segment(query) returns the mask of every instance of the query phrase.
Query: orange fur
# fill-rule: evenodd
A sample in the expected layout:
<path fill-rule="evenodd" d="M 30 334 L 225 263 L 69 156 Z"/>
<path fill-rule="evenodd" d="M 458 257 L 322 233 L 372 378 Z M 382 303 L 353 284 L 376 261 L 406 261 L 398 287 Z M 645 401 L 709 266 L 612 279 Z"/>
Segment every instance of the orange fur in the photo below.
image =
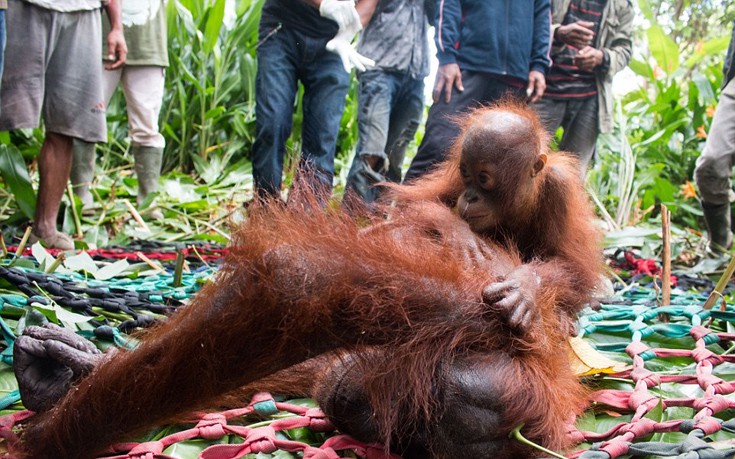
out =
<path fill-rule="evenodd" d="M 113 442 L 125 440 L 147 428 L 193 410 L 211 407 L 262 388 L 292 388 L 298 393 L 313 392 L 309 379 L 292 375 L 300 369 L 318 374 L 339 352 L 358 352 L 366 346 L 378 346 L 385 356 L 378 371 L 365 371 L 363 383 L 385 442 L 403 432 L 397 412 L 413 423 L 429 424 L 442 413 L 432 388 L 441 382 L 443 368 L 460 358 L 498 358 L 498 379 L 504 381 L 502 401 L 508 431 L 523 421 L 526 436 L 552 449 L 565 446 L 564 423 L 582 407 L 582 391 L 562 351 L 566 341 L 565 316 L 576 311 L 587 298 L 598 273 L 596 239 L 584 193 L 565 156 L 555 156 L 545 170 L 532 221 L 528 231 L 501 238 L 475 234 L 450 208 L 461 190 L 453 160 L 411 187 L 396 188 L 402 203 L 387 222 L 377 218 L 365 229 L 341 211 L 320 211 L 316 199 L 306 190 L 286 207 L 272 202 L 252 210 L 249 221 L 234 230 L 231 250 L 213 282 L 202 289 L 189 306 L 146 335 L 138 348 L 107 360 L 69 392 L 52 411 L 33 417 L 16 452 L 22 458 L 90 458 Z M 530 333 L 519 339 L 481 298 L 482 287 L 507 275 L 523 262 L 534 266 L 544 281 L 537 302 L 541 318 Z M 521 445 L 512 447 L 507 457 L 518 457 L 529 454 Z M 293 378 L 278 385 L 279 378 Z"/>

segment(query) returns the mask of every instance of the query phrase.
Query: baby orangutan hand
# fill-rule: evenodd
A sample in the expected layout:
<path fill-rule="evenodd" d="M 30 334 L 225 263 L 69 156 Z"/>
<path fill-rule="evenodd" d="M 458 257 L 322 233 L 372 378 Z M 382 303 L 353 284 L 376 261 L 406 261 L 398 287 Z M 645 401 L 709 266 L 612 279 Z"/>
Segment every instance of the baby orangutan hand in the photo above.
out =
<path fill-rule="evenodd" d="M 536 297 L 540 282 L 539 276 L 529 266 L 520 266 L 509 273 L 504 280 L 487 285 L 483 290 L 482 294 L 483 302 L 498 312 L 515 333 L 522 335 L 527 334 L 531 328 L 540 318 L 539 310 L 536 305 Z"/>
<path fill-rule="evenodd" d="M 68 329 L 50 323 L 43 326 L 28 326 L 23 334 L 16 339 L 14 346 L 14 368 L 24 406 L 30 410 L 37 412 L 47 411 L 62 397 L 67 393 L 73 383 L 90 373 L 97 364 L 106 357 L 94 344 Z"/>

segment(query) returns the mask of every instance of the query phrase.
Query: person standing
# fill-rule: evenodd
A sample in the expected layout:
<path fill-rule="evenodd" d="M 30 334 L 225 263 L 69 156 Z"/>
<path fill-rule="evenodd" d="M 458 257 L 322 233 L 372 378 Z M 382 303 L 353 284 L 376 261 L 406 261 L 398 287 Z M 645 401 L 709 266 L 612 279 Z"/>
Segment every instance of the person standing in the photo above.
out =
<path fill-rule="evenodd" d="M 105 104 L 102 93 L 100 56 L 102 36 L 100 6 L 105 5 L 111 25 L 107 40 L 111 60 L 107 68 L 119 68 L 125 61 L 127 50 L 122 29 L 119 0 L 109 0 L 103 3 L 98 0 L 9 0 L 6 19 L 9 25 L 7 36 L 6 61 L 0 93 L 0 130 L 38 127 L 41 116 L 44 122 L 45 136 L 38 160 L 40 182 L 32 232 L 32 240 L 42 239 L 49 248 L 71 250 L 75 246 L 69 236 L 58 231 L 56 226 L 60 203 L 68 182 L 72 155 L 72 139 L 76 138 L 91 142 L 106 142 Z"/>
<path fill-rule="evenodd" d="M 719 100 L 701 156 L 697 159 L 694 177 L 701 196 L 701 204 L 709 234 L 709 248 L 715 255 L 731 249 L 733 238 L 731 224 L 731 203 L 735 198 L 731 183 L 732 167 L 735 161 L 735 23 L 734 21 L 732 35 L 725 62 L 723 85 Z"/>
<path fill-rule="evenodd" d="M 510 0 L 498 1 L 476 0 L 442 0 L 438 5 L 436 21 L 436 40 L 439 65 L 433 90 L 433 103 L 428 114 L 424 136 L 404 180 L 408 182 L 424 174 L 435 164 L 443 160 L 460 130 L 452 118 L 480 105 L 496 102 L 506 95 L 536 102 L 545 91 L 545 73 L 550 64 L 549 53 L 551 12 L 549 0 Z"/>
<path fill-rule="evenodd" d="M 258 198 L 280 197 L 286 141 L 291 132 L 294 106 L 300 81 L 304 86 L 300 171 L 307 171 L 308 183 L 324 201 L 331 196 L 336 142 L 350 80 L 350 67 L 354 65 L 362 68 L 369 63 L 352 48 L 350 43 L 356 34 L 369 21 L 378 0 L 359 0 L 356 5 L 352 0 L 266 0 L 263 6 L 259 28 L 259 44 L 257 52 L 258 71 L 256 77 L 256 133 L 251 155 L 255 193 Z"/>
<path fill-rule="evenodd" d="M 159 118 L 164 91 L 165 69 L 168 65 L 168 57 L 165 0 L 139 0 L 122 2 L 122 24 L 128 47 L 127 59 L 124 66 L 102 72 L 104 102 L 108 105 L 116 88 L 120 84 L 125 96 L 131 145 L 130 149 L 134 159 L 138 185 L 137 203 L 140 207 L 146 197 L 158 188 L 165 138 L 159 133 Z M 93 207 L 93 198 L 90 192 L 90 184 L 94 176 L 95 144 L 75 139 L 73 150 L 71 178 L 74 190 L 86 209 Z M 155 220 L 164 217 L 159 209 L 152 208 L 149 215 Z M 103 42 L 103 55 L 106 60 L 111 59 Z"/>
<path fill-rule="evenodd" d="M 547 84 L 546 91 L 542 99 L 533 105 L 548 133 L 553 136 L 559 127 L 563 127 L 563 135 L 558 149 L 575 154 L 579 159 L 583 176 L 594 154 L 598 133 L 611 133 L 613 121 L 613 107 L 612 80 L 614 75 L 628 65 L 632 52 L 632 30 L 634 10 L 630 0 L 553 0 L 552 30 L 553 34 L 552 65 L 546 78 Z"/>
<path fill-rule="evenodd" d="M 357 52 L 375 61 L 375 67 L 358 73 L 359 84 L 358 95 L 358 124 L 359 138 L 355 156 L 347 178 L 346 197 L 348 202 L 353 193 L 367 203 L 375 201 L 380 191 L 375 185 L 384 181 L 400 183 L 402 178 L 402 167 L 407 147 L 414 138 L 424 111 L 424 78 L 429 74 L 428 26 L 435 13 L 435 0 L 381 0 L 371 20 L 359 36 Z"/>

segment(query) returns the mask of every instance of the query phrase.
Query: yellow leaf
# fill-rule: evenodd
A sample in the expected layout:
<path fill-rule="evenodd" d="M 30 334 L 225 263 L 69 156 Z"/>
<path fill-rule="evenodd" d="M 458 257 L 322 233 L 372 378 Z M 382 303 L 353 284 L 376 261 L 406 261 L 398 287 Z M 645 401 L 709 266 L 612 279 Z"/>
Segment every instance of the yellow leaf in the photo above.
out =
<path fill-rule="evenodd" d="M 607 374 L 620 372 L 626 369 L 628 365 L 608 358 L 597 351 L 589 344 L 581 338 L 574 337 L 569 339 L 569 352 L 570 364 L 575 374 L 579 376 L 585 376 L 603 373 Z"/>

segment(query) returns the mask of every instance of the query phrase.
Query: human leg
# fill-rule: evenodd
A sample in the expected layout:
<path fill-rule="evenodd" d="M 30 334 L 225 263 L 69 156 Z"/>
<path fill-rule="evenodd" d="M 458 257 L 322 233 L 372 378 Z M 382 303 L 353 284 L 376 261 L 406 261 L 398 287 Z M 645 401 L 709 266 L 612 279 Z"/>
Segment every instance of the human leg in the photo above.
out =
<path fill-rule="evenodd" d="M 275 29 L 261 25 L 259 35 L 262 43 L 257 52 L 258 66 L 256 78 L 256 133 L 251 155 L 254 184 L 256 194 L 261 197 L 276 197 L 280 196 L 281 180 L 286 140 L 291 132 L 293 107 L 297 89 L 296 65 L 297 45 L 296 40 L 292 37 L 293 31 L 289 31 L 284 28 Z"/>
<path fill-rule="evenodd" d="M 404 182 L 408 182 L 423 175 L 434 165 L 444 160 L 449 149 L 459 133 L 459 128 L 453 120 L 454 117 L 482 103 L 488 76 L 480 72 L 462 71 L 462 80 L 464 87 L 464 91 L 460 92 L 454 89 L 449 103 L 444 102 L 443 93 L 440 97 L 440 101 L 433 103 L 429 110 L 425 126 L 425 133 L 417 152 L 404 178 Z"/>
<path fill-rule="evenodd" d="M 80 139 L 74 139 L 72 149 L 72 163 L 70 177 L 74 193 L 79 197 L 83 204 L 83 209 L 90 210 L 93 206 L 93 197 L 90 191 L 91 183 L 94 177 L 95 161 L 95 143 L 84 141 Z M 106 108 L 121 78 L 123 68 L 119 69 L 102 71 L 102 83 L 103 95 Z"/>
<path fill-rule="evenodd" d="M 531 106 L 537 113 L 542 124 L 547 133 L 550 137 L 554 136 L 557 130 L 562 124 L 566 109 L 566 101 L 562 100 L 552 99 L 546 97 L 531 105 Z"/>
<path fill-rule="evenodd" d="M 44 73 L 49 44 L 44 37 L 48 35 L 52 23 L 50 15 L 40 8 L 27 2 L 14 1 L 9 3 L 6 13 L 6 23 L 14 25 L 7 30 L 4 69 L 0 91 L 0 130 L 7 130 L 19 128 L 33 128 L 39 125 L 45 85 Z"/>
<path fill-rule="evenodd" d="M 376 198 L 376 190 L 372 187 L 377 183 L 385 179 L 384 175 L 387 170 L 388 157 L 385 153 L 390 122 L 392 102 L 396 82 L 392 75 L 381 70 L 363 72 L 359 77 L 358 100 L 358 127 L 359 137 L 356 152 L 347 178 L 346 191 L 350 193 L 354 193 L 366 202 L 373 202 Z"/>
<path fill-rule="evenodd" d="M 72 152 L 72 162 L 70 174 L 70 179 L 74 194 L 78 196 L 83 205 L 83 209 L 92 209 L 94 202 L 90 189 L 91 183 L 94 177 L 95 159 L 95 143 L 86 142 L 79 139 L 73 139 Z"/>
<path fill-rule="evenodd" d="M 14 1 L 9 5 L 8 18 L 13 25 L 8 41 L 8 68 L 4 78 L 2 105 L 0 112 L 0 129 L 8 129 L 37 126 L 39 118 L 43 114 L 47 135 L 38 158 L 40 181 L 33 236 L 46 240 L 47 246 L 73 250 L 72 240 L 56 230 L 56 218 L 69 175 L 71 163 L 71 137 L 79 137 L 88 141 L 105 140 L 106 131 L 100 81 L 100 48 L 101 36 L 99 12 L 61 13 L 43 9 L 28 3 Z"/>
<path fill-rule="evenodd" d="M 730 175 L 735 154 L 735 80 L 731 80 L 723 90 L 712 122 L 706 143 L 701 156 L 697 160 L 694 177 L 700 192 L 705 219 L 710 235 L 710 248 L 717 252 L 730 248 L 732 241 L 730 205 L 732 194 Z"/>
<path fill-rule="evenodd" d="M 162 104 L 164 85 L 164 68 L 157 66 L 127 66 L 123 72 L 121 83 L 125 96 L 127 108 L 129 129 L 132 143 L 131 150 L 135 160 L 135 168 L 138 181 L 138 194 L 137 199 L 138 207 L 142 204 L 147 195 L 157 190 L 161 171 L 163 151 L 165 140 L 159 131 L 158 121 Z M 151 217 L 160 220 L 163 216 L 159 209 L 153 208 L 150 213 Z"/>
<path fill-rule="evenodd" d="M 91 142 L 107 142 L 106 105 L 102 87 L 101 32 L 101 18 L 98 11 L 81 11 L 72 13 L 57 13 L 54 26 L 57 31 L 57 39 L 48 56 L 45 78 L 46 83 L 43 106 L 43 116 L 46 130 Z"/>
<path fill-rule="evenodd" d="M 39 187 L 33 229 L 33 234 L 38 238 L 44 240 L 49 247 L 70 250 L 74 248 L 73 243 L 69 237 L 57 231 L 56 226 L 60 202 L 65 190 L 71 167 L 72 147 L 72 137 L 47 131 L 45 139 L 38 158 L 39 179 Z"/>
<path fill-rule="evenodd" d="M 94 176 L 95 160 L 95 143 L 85 141 L 78 139 L 74 139 L 72 150 L 72 162 L 70 178 L 74 192 L 79 197 L 83 204 L 83 208 L 90 210 L 93 205 L 93 198 L 89 190 L 92 181 Z M 123 68 L 112 70 L 103 69 L 102 73 L 102 84 L 103 96 L 105 103 L 105 107 L 107 107 L 116 88 L 121 79 Z"/>
<path fill-rule="evenodd" d="M 335 54 L 325 50 L 325 40 L 315 40 L 304 36 L 307 45 L 305 51 L 305 64 L 300 71 L 299 76 L 304 86 L 303 107 L 304 112 L 302 128 L 302 152 L 299 170 L 309 170 L 311 184 L 318 192 L 320 199 L 328 200 L 331 195 L 334 172 L 334 161 L 337 139 L 350 81 L 350 74 L 345 71 L 340 58 Z"/>
<path fill-rule="evenodd" d="M 389 161 L 386 177 L 389 181 L 400 183 L 402 179 L 402 168 L 407 147 L 414 139 L 423 115 L 425 105 L 423 80 L 412 79 L 409 75 L 404 75 L 402 84 L 399 90 L 398 97 L 394 100 L 386 151 Z"/>
<path fill-rule="evenodd" d="M 594 154 L 599 130 L 598 123 L 598 98 L 596 96 L 585 99 L 569 101 L 568 107 L 562 125 L 564 132 L 561 141 L 559 145 L 559 149 L 576 155 L 579 160 L 581 173 L 585 176 L 588 165 L 591 161 Z"/>

